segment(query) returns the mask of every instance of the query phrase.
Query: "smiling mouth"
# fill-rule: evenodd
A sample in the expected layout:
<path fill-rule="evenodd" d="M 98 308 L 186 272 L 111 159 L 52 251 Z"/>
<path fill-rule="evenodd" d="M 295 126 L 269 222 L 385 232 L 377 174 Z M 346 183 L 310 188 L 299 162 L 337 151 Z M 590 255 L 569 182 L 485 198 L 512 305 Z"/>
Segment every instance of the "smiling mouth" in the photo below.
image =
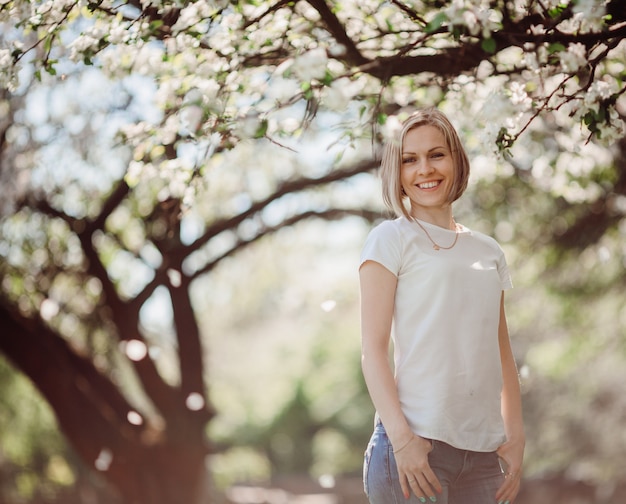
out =
<path fill-rule="evenodd" d="M 442 181 L 431 181 L 419 184 L 418 183 L 418 187 L 421 189 L 431 189 L 437 187 L 440 183 Z"/>

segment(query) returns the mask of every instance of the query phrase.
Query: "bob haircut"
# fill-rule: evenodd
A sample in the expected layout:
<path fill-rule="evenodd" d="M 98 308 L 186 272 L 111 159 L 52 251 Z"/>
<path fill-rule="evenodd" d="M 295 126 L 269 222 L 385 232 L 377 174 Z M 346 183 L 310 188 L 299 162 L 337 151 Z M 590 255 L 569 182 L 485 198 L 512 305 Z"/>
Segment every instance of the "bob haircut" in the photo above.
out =
<path fill-rule="evenodd" d="M 465 150 L 455 129 L 446 116 L 435 107 L 417 110 L 407 119 L 403 122 L 401 128 L 394 138 L 389 139 L 386 143 L 383 150 L 380 171 L 380 175 L 382 182 L 382 194 L 384 203 L 397 217 L 404 216 L 408 219 L 412 218 L 404 202 L 405 195 L 401 184 L 402 148 L 407 132 L 418 127 L 428 125 L 435 127 L 441 131 L 452 155 L 455 169 L 455 177 L 448 198 L 449 203 L 454 202 L 463 194 L 467 187 L 470 170 L 470 164 Z"/>

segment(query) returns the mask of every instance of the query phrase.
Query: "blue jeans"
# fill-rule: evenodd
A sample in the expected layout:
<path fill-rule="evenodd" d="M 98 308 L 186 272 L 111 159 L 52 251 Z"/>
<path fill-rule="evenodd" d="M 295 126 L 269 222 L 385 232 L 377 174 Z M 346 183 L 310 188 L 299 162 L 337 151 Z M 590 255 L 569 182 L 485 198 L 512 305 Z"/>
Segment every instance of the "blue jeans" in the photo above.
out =
<path fill-rule="evenodd" d="M 495 497 L 497 490 L 504 481 L 504 475 L 496 452 L 476 452 L 458 449 L 440 441 L 433 440 L 433 449 L 429 455 L 429 464 L 443 487 L 443 492 L 436 495 L 437 504 L 498 504 Z M 398 472 L 391 443 L 380 421 L 376 426 L 365 453 L 363 476 L 365 492 L 371 504 L 421 504 L 418 498 L 412 493 L 409 499 L 404 498 L 399 481 Z"/>

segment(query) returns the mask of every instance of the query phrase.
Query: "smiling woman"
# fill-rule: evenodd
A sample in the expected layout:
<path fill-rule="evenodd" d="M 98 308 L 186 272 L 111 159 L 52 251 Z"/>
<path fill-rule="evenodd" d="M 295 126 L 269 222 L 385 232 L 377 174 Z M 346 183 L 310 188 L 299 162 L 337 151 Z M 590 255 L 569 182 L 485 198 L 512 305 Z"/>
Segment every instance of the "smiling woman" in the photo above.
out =
<path fill-rule="evenodd" d="M 408 131 L 404 139 L 402 152 L 401 183 L 404 193 L 409 199 L 411 207 L 411 214 L 415 217 L 421 216 L 425 217 L 430 214 L 436 209 L 448 205 L 448 201 L 455 178 L 455 167 L 453 158 L 443 134 L 440 129 L 429 125 L 423 125 Z"/>
<path fill-rule="evenodd" d="M 376 414 L 376 426 L 365 455 L 364 487 L 371 504 L 401 502 L 400 495 L 412 502 L 437 502 L 447 504 L 510 504 L 519 491 L 524 445 L 520 389 L 506 322 L 503 291 L 513 287 L 503 252 L 496 240 L 454 222 L 451 205 L 465 192 L 470 167 L 463 146 L 449 120 L 435 108 L 416 112 L 404 124 L 397 137 L 386 144 L 381 167 L 384 200 L 399 218 L 384 222 L 371 231 L 362 250 L 360 270 L 361 290 L 362 368 Z M 390 337 L 394 346 L 394 370 L 389 366 L 387 357 Z"/>
<path fill-rule="evenodd" d="M 428 109 L 415 114 L 408 118 L 399 129 L 398 138 L 391 140 L 386 144 L 381 165 L 383 199 L 386 205 L 397 215 L 411 219 L 426 211 L 426 207 L 418 210 L 419 202 L 408 194 L 416 194 L 413 188 L 418 184 L 417 189 L 424 191 L 429 189 L 444 197 L 436 206 L 448 207 L 461 196 L 467 187 L 470 167 L 466 153 L 455 129 L 446 116 L 435 109 Z M 405 196 L 409 196 L 410 212 L 404 202 Z M 446 228 L 450 223 L 449 219 L 441 225 Z M 434 219 L 434 214 L 430 212 L 431 216 L 425 220 Z M 444 187 L 438 188 L 441 182 L 445 182 Z"/>

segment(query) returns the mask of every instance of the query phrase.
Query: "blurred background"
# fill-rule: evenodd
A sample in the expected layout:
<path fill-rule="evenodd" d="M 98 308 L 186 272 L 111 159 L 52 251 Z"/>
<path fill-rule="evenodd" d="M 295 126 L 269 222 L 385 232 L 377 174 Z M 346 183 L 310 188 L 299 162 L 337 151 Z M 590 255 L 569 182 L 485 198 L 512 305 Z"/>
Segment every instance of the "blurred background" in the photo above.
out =
<path fill-rule="evenodd" d="M 415 106 L 437 105 L 448 114 L 460 133 L 472 160 L 471 187 L 455 207 L 455 220 L 497 238 L 505 250 L 515 286 L 506 299 L 509 328 L 522 382 L 527 441 L 523 489 L 516 503 L 598 504 L 626 502 L 626 273 L 626 179 L 624 2 L 454 2 L 240 2 L 8 2 L 0 2 L 0 278 L 0 504 L 365 503 L 361 480 L 362 456 L 373 426 L 373 411 L 360 371 L 358 267 L 360 249 L 369 230 L 386 217 L 376 171 L 382 141 Z"/>

